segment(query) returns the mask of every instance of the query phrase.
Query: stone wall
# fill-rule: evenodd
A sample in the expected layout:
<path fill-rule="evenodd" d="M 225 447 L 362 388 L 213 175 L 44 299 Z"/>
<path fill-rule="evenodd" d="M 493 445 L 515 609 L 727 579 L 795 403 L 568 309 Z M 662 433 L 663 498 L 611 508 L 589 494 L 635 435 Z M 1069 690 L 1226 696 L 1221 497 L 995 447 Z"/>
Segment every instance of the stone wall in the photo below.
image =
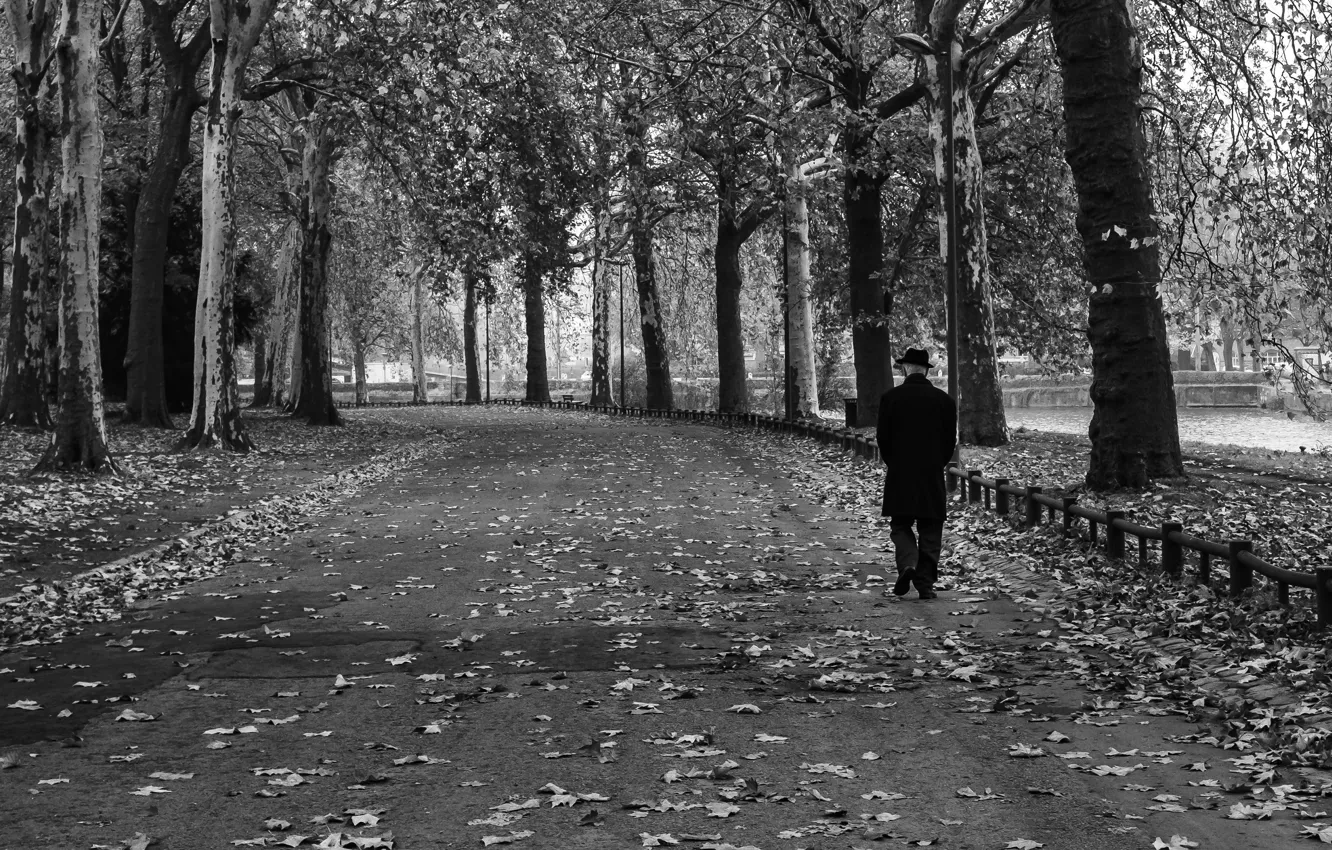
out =
<path fill-rule="evenodd" d="M 1276 408 L 1279 401 L 1277 391 L 1262 373 L 1176 371 L 1174 375 L 1177 407 L 1236 408 Z M 1090 407 L 1090 376 L 1055 376 L 1051 377 L 1017 377 L 1003 380 L 1002 387 L 1005 406 L 1014 408 L 1035 407 Z"/>

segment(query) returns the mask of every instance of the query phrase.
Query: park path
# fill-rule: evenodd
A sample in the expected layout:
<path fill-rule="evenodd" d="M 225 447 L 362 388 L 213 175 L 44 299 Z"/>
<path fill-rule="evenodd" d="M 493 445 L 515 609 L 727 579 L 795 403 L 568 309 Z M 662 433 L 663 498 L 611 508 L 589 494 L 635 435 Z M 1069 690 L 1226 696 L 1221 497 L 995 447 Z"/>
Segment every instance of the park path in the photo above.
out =
<path fill-rule="evenodd" d="M 442 432 L 419 463 L 295 533 L 248 541 L 247 561 L 77 638 L 0 655 L 0 706 L 0 742 L 0 848 L 136 848 L 221 848 L 235 846 L 457 848 L 510 844 L 530 848 L 847 848 L 938 845 L 962 848 L 1184 848 L 1177 835 L 1207 848 L 1296 847 L 1300 828 L 1287 810 L 1271 820 L 1226 820 L 1233 753 L 1190 741 L 1193 726 L 1129 684 L 1115 695 L 1087 690 L 1105 656 L 1002 588 L 1038 599 L 1041 587 L 976 561 L 977 543 L 952 539 L 951 586 L 934 603 L 884 597 L 882 530 L 838 505 L 836 473 L 820 448 L 705 426 L 619 421 L 571 412 L 440 410 Z M 821 504 L 810 499 L 809 481 L 823 481 Z"/>

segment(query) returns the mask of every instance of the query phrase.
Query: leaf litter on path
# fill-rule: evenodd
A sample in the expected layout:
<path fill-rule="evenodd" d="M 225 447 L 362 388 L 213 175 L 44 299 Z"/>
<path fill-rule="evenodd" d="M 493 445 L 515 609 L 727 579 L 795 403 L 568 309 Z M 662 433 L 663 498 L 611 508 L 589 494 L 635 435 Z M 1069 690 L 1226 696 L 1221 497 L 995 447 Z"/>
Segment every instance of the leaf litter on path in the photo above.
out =
<path fill-rule="evenodd" d="M 583 519 L 605 516 L 600 528 L 604 543 L 615 543 L 643 560 L 634 562 L 622 557 L 623 566 L 585 566 L 592 538 L 573 532 L 575 519 L 556 519 L 542 528 L 543 537 L 528 541 L 515 552 L 492 549 L 498 561 L 522 572 L 485 578 L 481 593 L 504 593 L 506 604 L 478 606 L 482 621 L 495 617 L 496 629 L 532 629 L 536 624 L 558 620 L 598 624 L 629 630 L 674 619 L 728 630 L 733 648 L 717 655 L 716 673 L 746 675 L 774 659 L 790 663 L 759 674 L 767 687 L 794 679 L 811 685 L 807 703 L 784 697 L 770 710 L 764 696 L 764 725 L 769 716 L 809 718 L 812 723 L 824 725 L 849 708 L 828 699 L 839 699 L 837 690 L 823 690 L 823 698 L 814 696 L 813 684 L 823 676 L 823 687 L 855 689 L 924 687 L 991 688 L 1019 684 L 1015 674 L 1002 672 L 1015 663 L 984 641 L 975 640 L 965 631 L 891 625 L 874 633 L 859 629 L 834 630 L 814 626 L 802 609 L 836 598 L 851 599 L 863 589 L 860 580 L 842 564 L 855 556 L 853 548 L 817 566 L 809 547 L 789 545 L 776 525 L 766 529 L 755 523 L 769 494 L 763 492 L 746 505 L 755 509 L 748 537 L 715 535 L 686 544 L 675 528 L 629 521 L 637 517 L 615 513 L 613 499 L 583 501 Z M 725 822 L 745 820 L 748 800 L 770 799 L 775 792 L 750 785 L 738 762 L 724 770 L 705 770 L 687 786 L 706 793 L 719 786 L 698 783 L 723 783 L 719 792 L 738 795 L 701 808 L 695 817 L 707 817 L 703 811 L 725 810 Z M 758 702 L 732 702 L 737 695 L 718 679 L 710 682 L 712 694 L 700 684 L 671 682 L 666 694 L 690 694 L 683 703 L 664 699 L 648 704 L 670 717 L 665 721 L 660 714 L 632 715 L 632 723 L 674 723 L 696 714 L 679 708 L 697 706 L 700 698 L 710 700 L 714 712 Z M 523 675 L 521 666 L 502 672 L 493 667 L 504 660 L 498 656 L 484 669 L 473 669 L 468 675 L 479 681 L 504 682 Z M 494 711 L 500 703 L 480 703 L 440 726 L 441 734 L 464 734 L 468 715 Z M 857 823 L 810 823 L 787 831 L 800 834 L 834 835 L 863 827 Z M 908 661 L 918 675 L 906 678 L 857 669 L 861 664 Z M 813 802 L 821 813 L 828 810 L 838 791 L 832 787 L 809 786 L 810 794 L 787 797 Z M 1016 698 L 996 696 L 991 709 L 1007 713 L 1027 711 Z M 544 717 L 577 717 L 579 711 L 562 704 L 560 710 L 520 709 L 525 716 L 539 712 Z M 794 761 L 787 760 L 789 775 L 770 774 L 768 778 L 793 788 L 799 781 Z M 961 581 L 978 587 L 973 593 L 987 593 L 985 571 L 963 574 Z M 612 648 L 618 652 L 631 651 L 638 641 L 630 636 L 617 636 Z M 409 677 L 403 665 L 391 664 L 398 655 L 385 659 L 391 669 L 401 670 L 397 683 L 405 687 Z M 557 696 L 563 693 L 533 688 L 522 691 L 524 700 L 540 695 Z M 1073 671 L 1095 685 L 1099 680 L 1091 670 L 1073 664 Z M 646 832 L 660 842 L 668 835 L 680 840 L 684 830 Z M 641 587 L 643 580 L 657 581 L 654 574 L 666 583 L 646 594 Z M 1084 713 L 1089 720 L 1101 722 L 1105 709 L 1092 707 Z M 616 671 L 621 681 L 626 677 L 644 679 L 643 670 Z M 864 747 L 842 752 L 841 759 L 859 759 Z M 364 689 L 351 688 L 339 700 L 359 699 Z M 746 633 L 747 629 L 791 633 L 778 637 Z M 405 733 L 425 718 L 413 716 L 398 732 Z M 651 678 L 633 686 L 632 692 L 657 686 Z M 834 781 L 860 780 L 853 775 L 833 773 Z M 794 611 L 805 622 L 793 629 L 789 621 Z M 975 674 L 949 676 L 950 672 L 975 667 Z M 556 761 L 596 766 L 594 759 Z M 600 829 L 615 821 L 603 818 L 589 828 Z M 753 721 L 732 711 L 736 725 Z M 745 730 L 738 740 L 754 738 L 753 728 Z M 551 805 L 541 812 L 559 811 L 567 806 Z M 608 671 L 614 666 L 614 654 L 608 650 Z M 841 767 L 835 761 L 805 763 Z M 878 761 L 862 760 L 868 771 Z M 478 521 L 476 531 L 483 534 L 487 526 Z M 527 511 L 536 508 L 536 501 L 522 505 Z M 512 510 L 504 516 L 522 515 L 523 510 Z M 589 674 L 576 674 L 575 681 L 590 678 Z M 709 508 L 695 504 L 692 509 L 705 512 Z M 867 536 L 877 534 L 871 521 Z M 769 728 L 786 734 L 787 726 Z M 502 840 L 516 834 L 489 836 Z M 610 701 L 627 697 L 627 693 L 611 697 Z M 809 747 L 807 737 L 796 746 Z M 646 812 L 650 818 L 667 813 Z M 580 746 L 576 739 L 565 750 Z M 568 779 L 560 780 L 566 787 L 574 784 Z M 386 734 L 387 741 L 404 742 Z M 767 625 L 787 619 L 781 626 Z M 653 484 L 651 477 L 638 483 Z M 1254 763 L 1255 772 L 1265 767 Z"/>

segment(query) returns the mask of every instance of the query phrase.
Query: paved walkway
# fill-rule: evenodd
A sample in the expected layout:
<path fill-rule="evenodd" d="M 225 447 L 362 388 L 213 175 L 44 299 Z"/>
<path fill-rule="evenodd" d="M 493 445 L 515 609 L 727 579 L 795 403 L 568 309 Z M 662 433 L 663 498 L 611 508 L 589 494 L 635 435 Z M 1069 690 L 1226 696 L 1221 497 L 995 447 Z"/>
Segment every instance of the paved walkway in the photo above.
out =
<path fill-rule="evenodd" d="M 935 603 L 884 598 L 882 532 L 842 509 L 817 505 L 787 476 L 794 463 L 810 466 L 826 498 L 840 486 L 809 443 L 753 442 L 720 428 L 493 409 L 439 411 L 445 432 L 418 465 L 291 535 L 247 540 L 246 561 L 115 623 L 88 629 L 80 638 L 0 656 L 0 798 L 0 848 L 160 847 L 165 849 L 252 846 L 458 848 L 507 843 L 534 848 L 845 848 L 941 845 L 962 848 L 1146 848 L 1180 834 L 1207 848 L 1294 847 L 1301 829 L 1286 811 L 1273 821 L 1227 821 L 1230 753 L 1186 740 L 1195 729 L 1157 701 L 1085 690 L 1086 672 L 1104 661 L 1098 650 L 1000 592 L 994 570 L 955 557 L 952 586 Z"/>

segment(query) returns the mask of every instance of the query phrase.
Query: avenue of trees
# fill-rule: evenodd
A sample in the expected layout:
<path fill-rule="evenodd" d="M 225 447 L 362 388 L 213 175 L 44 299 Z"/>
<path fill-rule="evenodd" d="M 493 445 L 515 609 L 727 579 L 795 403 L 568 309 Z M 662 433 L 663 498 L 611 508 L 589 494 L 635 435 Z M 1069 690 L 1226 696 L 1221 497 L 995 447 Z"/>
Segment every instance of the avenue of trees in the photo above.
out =
<path fill-rule="evenodd" d="M 623 286 L 645 406 L 671 408 L 694 374 L 708 376 L 720 411 L 747 410 L 756 389 L 745 354 L 759 338 L 782 338 L 795 415 L 818 416 L 834 375 L 853 372 L 859 425 L 873 424 L 900 350 L 925 345 L 942 362 L 950 316 L 957 328 L 956 376 L 962 442 L 990 446 L 1007 442 L 998 358 L 1022 351 L 1054 370 L 1090 367 L 1094 405 L 1087 483 L 1098 489 L 1183 475 L 1171 371 L 1172 341 L 1203 346 L 1232 369 L 1287 338 L 1332 341 L 1332 201 L 1328 200 L 1332 145 L 1332 13 L 1312 0 L 779 0 L 444 0 L 6 0 L 0 47 L 12 56 L 12 86 L 5 91 L 0 212 L 5 228 L 0 426 L 49 429 L 52 441 L 37 470 L 117 471 L 105 439 L 108 400 L 128 423 L 181 430 L 178 450 L 252 449 L 237 385 L 238 349 L 253 357 L 254 407 L 280 407 L 312 425 L 338 425 L 331 374 L 334 357 L 352 363 L 358 400 L 366 396 L 365 362 L 378 352 L 410 359 L 417 399 L 425 399 L 428 354 L 452 351 L 467 375 L 466 398 L 481 400 L 481 343 L 522 353 L 527 400 L 550 400 L 549 334 L 561 334 L 560 305 L 576 287 L 590 289 L 591 403 L 620 401 L 615 332 Z"/>

